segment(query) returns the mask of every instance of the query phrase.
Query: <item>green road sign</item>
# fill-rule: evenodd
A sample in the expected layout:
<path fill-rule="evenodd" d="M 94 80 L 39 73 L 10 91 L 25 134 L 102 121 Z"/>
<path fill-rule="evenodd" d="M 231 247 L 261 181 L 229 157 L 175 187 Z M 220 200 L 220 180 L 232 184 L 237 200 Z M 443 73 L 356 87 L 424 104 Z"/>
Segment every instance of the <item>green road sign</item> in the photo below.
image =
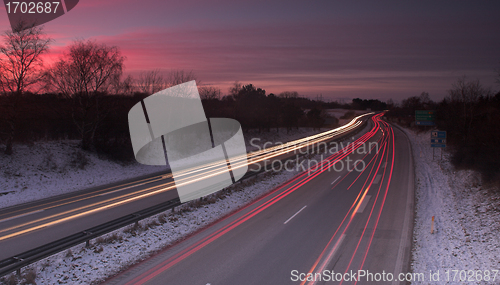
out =
<path fill-rule="evenodd" d="M 423 110 L 416 110 L 415 113 L 415 120 L 418 121 L 434 121 L 435 119 L 435 111 Z"/>

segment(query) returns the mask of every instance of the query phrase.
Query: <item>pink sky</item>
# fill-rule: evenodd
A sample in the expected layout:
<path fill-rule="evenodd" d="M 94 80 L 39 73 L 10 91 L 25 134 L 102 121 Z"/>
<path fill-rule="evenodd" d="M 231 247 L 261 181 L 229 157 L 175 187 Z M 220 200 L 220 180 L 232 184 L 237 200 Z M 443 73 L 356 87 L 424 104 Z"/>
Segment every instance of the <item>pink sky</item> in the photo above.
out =
<path fill-rule="evenodd" d="M 94 39 L 99 42 L 118 46 L 127 58 L 125 73 L 136 76 L 142 71 L 160 69 L 166 72 L 172 69 L 193 70 L 202 83 L 220 86 L 223 92 L 235 81 L 250 83 L 274 93 L 291 90 L 313 97 L 320 94 L 329 99 L 361 97 L 398 100 L 427 91 L 435 99 L 442 98 L 455 80 L 462 75 L 481 79 L 482 83 L 496 90 L 494 69 L 500 67 L 500 21 L 496 14 L 499 5 L 495 2 L 485 2 L 480 5 L 469 2 L 444 2 L 437 4 L 430 2 L 407 4 L 397 1 L 342 3 L 334 1 L 318 1 L 311 3 L 304 1 L 203 1 L 199 0 L 183 1 L 112 1 L 82 0 L 72 11 L 45 25 L 45 31 L 54 39 L 50 56 L 57 57 L 74 39 Z M 7 17 L 1 16 L 0 23 L 2 30 L 10 29 Z"/>

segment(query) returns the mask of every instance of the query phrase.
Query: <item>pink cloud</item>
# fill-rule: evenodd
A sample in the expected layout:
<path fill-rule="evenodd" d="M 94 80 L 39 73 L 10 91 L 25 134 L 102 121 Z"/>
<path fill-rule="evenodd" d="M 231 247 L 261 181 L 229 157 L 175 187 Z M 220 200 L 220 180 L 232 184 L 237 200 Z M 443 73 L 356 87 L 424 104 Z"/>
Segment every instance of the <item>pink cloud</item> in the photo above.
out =
<path fill-rule="evenodd" d="M 143 70 L 162 69 L 166 71 L 173 69 L 193 70 L 204 83 L 218 85 L 225 91 L 232 82 L 254 83 L 270 92 L 278 93 L 285 90 L 293 90 L 312 95 L 319 93 L 331 96 L 384 96 L 389 93 L 399 96 L 415 95 L 424 90 L 444 95 L 455 78 L 463 74 L 484 78 L 484 73 L 494 70 L 498 55 L 500 25 L 493 25 L 490 18 L 472 12 L 465 21 L 460 17 L 436 17 L 415 13 L 401 6 L 401 14 L 379 9 L 376 4 L 371 4 L 370 13 L 338 4 L 324 5 L 292 1 L 287 5 L 257 1 L 239 2 L 224 0 L 209 3 L 201 0 L 173 1 L 150 1 L 116 0 L 106 1 L 84 0 L 69 14 L 46 25 L 46 30 L 56 41 L 49 55 L 53 60 L 72 40 L 93 38 L 99 42 L 119 46 L 126 58 L 126 73 L 137 75 Z"/>

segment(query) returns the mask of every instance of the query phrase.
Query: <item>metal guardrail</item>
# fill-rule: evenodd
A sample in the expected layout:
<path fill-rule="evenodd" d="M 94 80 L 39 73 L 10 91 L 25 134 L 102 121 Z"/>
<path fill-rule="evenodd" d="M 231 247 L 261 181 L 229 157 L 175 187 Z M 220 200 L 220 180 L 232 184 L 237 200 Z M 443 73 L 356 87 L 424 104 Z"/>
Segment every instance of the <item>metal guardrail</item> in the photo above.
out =
<path fill-rule="evenodd" d="M 154 206 L 122 217 L 100 225 L 85 230 L 20 254 L 0 261 L 0 277 L 15 272 L 19 275 L 22 268 L 40 260 L 80 244 L 85 243 L 89 244 L 90 240 L 154 215 L 175 207 L 181 205 L 179 198 L 177 198 Z M 363 123 L 357 128 L 344 134 L 329 140 L 328 142 L 341 140 L 358 134 L 365 126 L 368 120 L 363 120 Z M 266 169 L 261 167 L 260 171 L 255 171 L 247 172 L 239 181 L 250 178 L 266 171 Z M 299 154 L 279 160 L 272 161 L 271 168 L 277 163 L 285 163 L 290 160 L 294 160 L 300 156 Z M 321 151 L 326 145 L 318 143 L 316 149 L 313 144 L 311 150 L 316 152 Z M 305 153 L 302 156 L 309 154 Z"/>
<path fill-rule="evenodd" d="M 176 206 L 181 205 L 180 200 L 177 198 L 137 212 L 136 212 L 86 230 L 77 233 L 28 251 L 10 258 L 0 261 L 0 277 L 16 271 L 20 274 L 20 269 L 30 264 L 67 249 L 82 243 L 86 243 L 90 240 L 97 237 L 139 221 L 143 219 L 170 209 Z"/>

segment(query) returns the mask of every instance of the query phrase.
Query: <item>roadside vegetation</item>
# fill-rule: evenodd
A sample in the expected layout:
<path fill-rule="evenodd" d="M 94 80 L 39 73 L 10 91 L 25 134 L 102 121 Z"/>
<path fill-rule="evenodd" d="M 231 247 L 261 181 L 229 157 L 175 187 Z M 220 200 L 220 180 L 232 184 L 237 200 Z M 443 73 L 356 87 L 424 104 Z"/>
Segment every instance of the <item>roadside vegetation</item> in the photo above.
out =
<path fill-rule="evenodd" d="M 128 112 L 132 106 L 153 93 L 187 81 L 196 80 L 204 109 L 207 117 L 218 117 L 233 118 L 239 121 L 245 131 L 272 132 L 289 131 L 303 127 L 317 129 L 337 126 L 339 120 L 325 110 L 332 109 L 384 110 L 387 104 L 377 100 L 354 99 L 351 103 L 325 102 L 304 97 L 294 91 L 286 91 L 279 94 L 268 93 L 263 89 L 253 85 L 236 82 L 225 94 L 218 87 L 205 85 L 191 71 L 173 70 L 167 72 L 157 69 L 143 72 L 136 78 L 124 75 L 124 63 L 126 59 L 119 48 L 90 40 L 78 40 L 69 45 L 61 56 L 51 65 L 44 64 L 44 55 L 49 51 L 52 41 L 44 32 L 42 27 L 25 28 L 20 26 L 18 31 L 4 33 L 0 48 L 0 151 L 8 155 L 13 154 L 15 143 L 32 144 L 39 140 L 49 141 L 69 139 L 78 140 L 81 149 L 102 154 L 116 161 L 133 161 L 133 156 L 128 127 Z M 354 112 L 349 112 L 345 119 L 354 117 Z"/>
<path fill-rule="evenodd" d="M 448 95 L 443 100 L 436 102 L 430 100 L 428 93 L 424 92 L 419 96 L 410 97 L 402 101 L 400 105 L 389 102 L 388 107 L 391 111 L 387 113 L 388 119 L 415 130 L 425 131 L 436 128 L 447 132 L 447 149 L 451 154 L 451 163 L 458 169 L 469 169 L 479 171 L 485 183 L 492 183 L 500 187 L 500 92 L 495 92 L 490 89 L 483 87 L 478 79 L 470 79 L 464 76 L 458 79 L 448 91 Z M 415 110 L 435 110 L 436 116 L 435 120 L 436 126 L 415 126 Z"/>

